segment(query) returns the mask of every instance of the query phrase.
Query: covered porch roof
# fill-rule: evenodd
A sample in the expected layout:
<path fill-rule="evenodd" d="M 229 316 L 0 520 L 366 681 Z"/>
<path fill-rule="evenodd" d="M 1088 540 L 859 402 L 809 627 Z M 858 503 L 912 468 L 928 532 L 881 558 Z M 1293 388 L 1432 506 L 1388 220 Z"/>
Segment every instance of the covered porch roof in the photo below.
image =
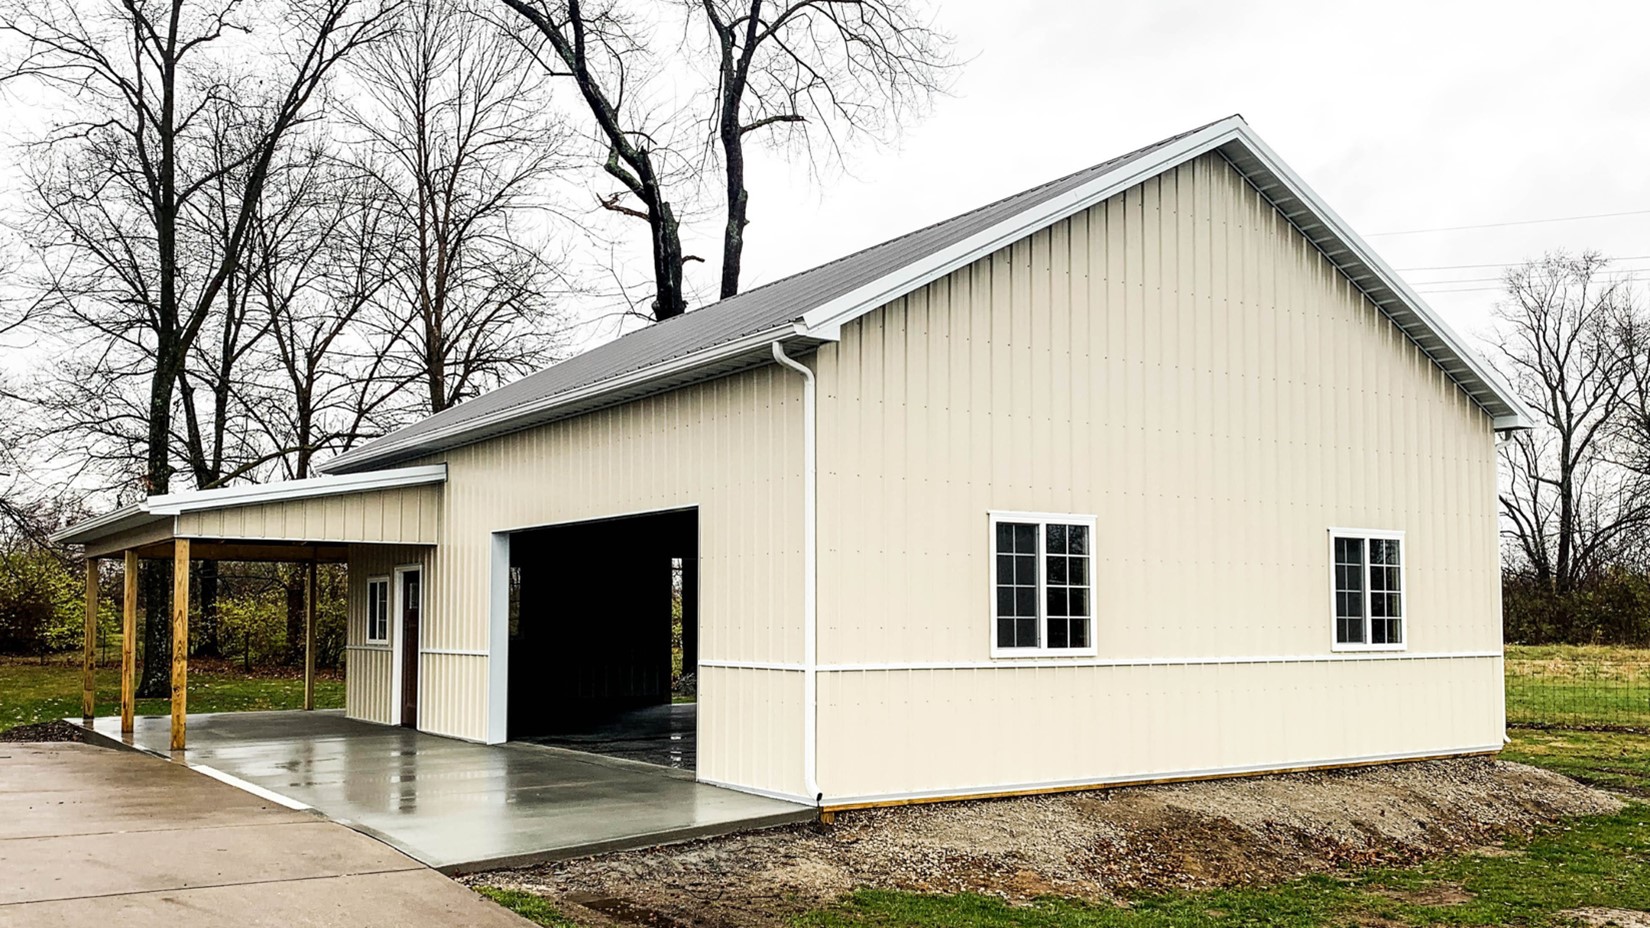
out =
<path fill-rule="evenodd" d="M 441 486 L 446 480 L 446 465 L 436 464 L 253 485 L 158 495 L 72 525 L 51 536 L 57 543 L 83 545 L 88 559 L 133 551 L 141 558 L 172 558 L 176 539 L 190 539 L 197 558 L 246 561 L 344 561 L 350 543 L 434 545 L 437 535 Z"/>
<path fill-rule="evenodd" d="M 124 561 L 122 612 L 121 730 L 132 733 L 135 720 L 135 649 L 139 558 L 171 560 L 172 675 L 170 749 L 184 750 L 186 743 L 190 565 L 193 560 L 307 562 L 304 633 L 305 709 L 313 708 L 314 640 L 318 562 L 346 562 L 349 544 L 435 545 L 446 465 L 440 464 L 155 496 L 70 526 L 52 536 L 57 543 L 81 545 L 85 551 L 86 580 L 83 655 L 83 719 L 92 720 L 95 708 L 95 649 L 101 558 L 118 557 Z"/>

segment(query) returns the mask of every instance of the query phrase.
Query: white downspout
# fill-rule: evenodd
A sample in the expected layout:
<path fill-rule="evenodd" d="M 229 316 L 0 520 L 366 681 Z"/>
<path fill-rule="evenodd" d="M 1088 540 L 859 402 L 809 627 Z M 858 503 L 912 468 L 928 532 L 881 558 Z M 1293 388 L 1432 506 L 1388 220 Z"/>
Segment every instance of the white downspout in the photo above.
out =
<path fill-rule="evenodd" d="M 811 369 L 787 355 L 780 342 L 774 341 L 771 348 L 776 362 L 799 373 L 803 378 L 803 446 L 804 468 L 803 580 L 804 614 L 803 642 L 804 728 L 803 760 L 806 793 L 818 804 L 823 798 L 817 780 L 817 547 L 816 377 Z"/>

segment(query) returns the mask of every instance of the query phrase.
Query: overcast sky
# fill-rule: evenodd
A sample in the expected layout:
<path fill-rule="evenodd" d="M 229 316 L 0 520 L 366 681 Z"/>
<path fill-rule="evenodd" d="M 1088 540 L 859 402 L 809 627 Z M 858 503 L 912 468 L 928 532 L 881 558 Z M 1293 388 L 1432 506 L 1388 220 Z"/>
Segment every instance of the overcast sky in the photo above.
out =
<path fill-rule="evenodd" d="M 1595 249 L 1623 258 L 1621 268 L 1650 267 L 1650 4 L 1629 2 L 1501 3 L 1396 0 L 1357 5 L 1317 2 L 1082 2 L 945 0 L 936 21 L 956 35 L 969 62 L 926 122 L 908 129 L 898 150 L 858 149 L 849 176 L 834 176 L 818 186 L 763 155 L 751 180 L 753 221 L 747 258 L 749 285 L 785 275 L 1214 119 L 1238 113 L 1396 269 L 1510 263 L 1553 249 Z M 1458 331 L 1484 332 L 1499 267 L 1405 272 L 1411 282 L 1430 292 L 1428 299 Z M 1639 215 L 1407 235 L 1380 233 L 1636 211 Z"/>
<path fill-rule="evenodd" d="M 1595 249 L 1619 258 L 1618 268 L 1650 267 L 1650 3 L 1574 1 L 1558 4 L 1394 0 L 1357 6 L 1319 2 L 1094 2 L 938 0 L 933 20 L 956 36 L 961 59 L 951 93 L 892 147 L 856 146 L 846 168 L 816 178 L 773 151 L 752 152 L 752 202 L 744 284 L 750 288 L 1232 113 L 1239 114 L 1464 335 L 1484 334 L 1502 267 L 1553 249 Z M 715 257 L 721 217 L 718 203 L 683 230 L 688 252 Z M 36 125 L 48 114 L 14 96 L 0 104 L 9 127 Z M 631 223 L 627 277 L 646 281 L 645 239 Z M 0 355 L 0 371 L 26 369 L 37 355 L 15 340 Z M 715 263 L 688 268 L 700 296 L 713 294 Z M 575 337 L 585 345 L 614 334 L 610 324 L 596 324 Z M 1561 222 L 1527 221 L 1636 211 L 1635 215 Z M 0 177 L 0 203 L 16 204 L 17 186 Z M 1395 235 L 1381 233 L 1486 225 L 1493 227 Z M 588 317 L 609 307 L 580 306 Z"/>

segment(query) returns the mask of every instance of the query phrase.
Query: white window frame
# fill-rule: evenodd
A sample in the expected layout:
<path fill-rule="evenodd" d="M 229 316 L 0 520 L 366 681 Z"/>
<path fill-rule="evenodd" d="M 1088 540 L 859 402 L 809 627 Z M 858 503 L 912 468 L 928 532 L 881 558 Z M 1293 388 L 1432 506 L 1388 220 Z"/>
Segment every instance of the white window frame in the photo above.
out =
<path fill-rule="evenodd" d="M 1097 574 L 1098 564 L 1095 514 L 1083 514 L 990 510 L 988 514 L 986 548 L 989 567 L 987 609 L 989 654 L 994 659 L 1069 657 L 1078 658 L 1097 656 Z M 1087 604 L 1088 646 L 1080 648 L 1051 648 L 1047 646 L 1047 598 L 1046 527 L 1049 523 L 1085 526 L 1089 540 L 1089 563 Z M 998 582 L 996 542 L 997 527 L 1000 522 L 1037 524 L 1037 615 L 1038 645 L 1034 647 L 1000 647 L 997 642 L 997 594 Z"/>
<path fill-rule="evenodd" d="M 1404 530 L 1394 530 L 1331 527 L 1328 531 L 1327 548 L 1328 554 L 1329 622 L 1329 634 L 1332 652 L 1349 652 L 1406 651 L 1410 640 L 1411 604 L 1410 582 L 1407 571 L 1408 546 Z M 1395 540 L 1399 542 L 1400 610 L 1400 643 L 1371 644 L 1371 586 L 1369 579 L 1371 560 L 1368 544 L 1369 540 Z M 1340 643 L 1337 638 L 1337 616 L 1338 610 L 1335 569 L 1335 543 L 1337 539 L 1360 539 L 1365 541 L 1363 588 L 1364 643 Z"/>
<path fill-rule="evenodd" d="M 390 626 L 390 616 L 392 605 L 391 577 L 387 575 L 376 575 L 367 577 L 366 584 L 365 634 L 364 641 L 369 644 L 388 646 L 391 641 Z M 380 637 L 374 637 L 372 616 L 373 600 L 373 587 L 377 584 L 383 584 L 385 588 L 383 625 L 384 635 Z"/>

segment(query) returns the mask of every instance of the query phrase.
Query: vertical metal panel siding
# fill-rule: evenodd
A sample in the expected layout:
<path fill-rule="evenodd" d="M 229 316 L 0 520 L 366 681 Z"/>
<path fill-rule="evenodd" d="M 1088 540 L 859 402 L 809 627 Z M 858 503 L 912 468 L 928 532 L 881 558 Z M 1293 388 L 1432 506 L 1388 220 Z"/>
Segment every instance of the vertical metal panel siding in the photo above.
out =
<path fill-rule="evenodd" d="M 438 536 L 442 487 L 432 485 L 251 505 L 186 513 L 177 516 L 178 537 L 260 540 L 433 544 Z"/>
<path fill-rule="evenodd" d="M 802 673 L 736 668 L 706 668 L 699 673 L 698 776 L 708 780 L 792 795 L 803 793 L 802 745 L 803 681 Z"/>
<path fill-rule="evenodd" d="M 802 450 L 800 378 L 771 365 L 448 452 L 430 461 L 446 461 L 450 475 L 442 498 L 441 545 L 431 554 L 430 599 L 424 626 L 426 648 L 483 652 L 487 647 L 492 532 L 697 505 L 700 537 L 701 655 L 704 659 L 794 663 L 802 658 Z M 478 670 L 431 669 L 424 697 L 435 730 L 475 739 L 486 736 L 486 659 L 477 657 Z M 782 726 L 763 715 L 739 715 L 716 705 L 714 693 L 699 702 L 730 751 L 764 751 L 800 727 L 800 708 Z M 701 761 L 715 767 L 719 749 L 701 750 Z M 784 789 L 801 792 L 800 773 Z M 770 690 L 789 685 L 776 679 Z"/>
<path fill-rule="evenodd" d="M 845 327 L 841 342 L 820 349 L 820 659 L 823 664 L 987 661 L 989 653 L 988 509 L 1096 514 L 1097 641 L 1104 659 L 1329 654 L 1329 526 L 1406 530 L 1409 650 L 1417 653 L 1500 649 L 1494 441 L 1489 419 L 1230 167 L 1212 154 L 1161 176 L 956 272 Z M 1424 746 L 1485 744 L 1501 684 L 1488 670 L 1435 661 L 1272 666 L 1253 671 L 1225 666 L 823 674 L 820 730 L 888 740 L 887 751 L 821 741 L 822 784 L 828 794 L 893 789 L 870 774 L 904 756 L 945 782 L 995 782 L 1011 767 L 1040 781 L 1101 771 L 1069 753 L 1070 719 L 1126 728 L 1134 711 L 1177 727 L 1107 733 L 1107 764 L 1134 763 L 1140 772 L 1227 766 L 1276 738 L 1266 732 L 1291 688 L 1319 687 L 1324 697 L 1298 701 L 1322 719 L 1301 729 L 1322 743 L 1289 745 L 1275 760 L 1306 759 L 1403 741 L 1403 730 L 1374 732 L 1338 714 L 1357 680 L 1397 696 L 1386 680 L 1410 680 L 1472 707 L 1451 735 L 1434 729 L 1441 719 L 1417 720 L 1408 743 Z M 967 753 L 961 727 L 1016 733 L 1013 749 Z M 1110 735 L 1155 742 L 1138 750 L 1184 753 L 1171 759 L 1138 757 Z M 1122 702 L 1074 703 L 1055 712 L 1054 703 L 1086 692 Z M 1208 710 L 1233 722 L 1202 738 Z M 1215 703 L 1197 700 L 1217 681 L 1231 685 Z M 955 736 L 957 756 L 921 748 Z M 899 781 L 927 788 L 914 771 Z"/>
<path fill-rule="evenodd" d="M 393 579 L 393 569 L 398 566 L 423 562 L 429 549 L 409 546 L 353 544 L 349 547 L 346 652 L 346 717 L 390 724 L 395 723 L 396 707 L 392 706 L 394 674 L 399 671 L 393 664 L 392 643 L 399 630 L 393 616 L 390 628 L 390 641 L 382 644 L 367 644 L 366 587 L 368 579 L 382 577 Z"/>

